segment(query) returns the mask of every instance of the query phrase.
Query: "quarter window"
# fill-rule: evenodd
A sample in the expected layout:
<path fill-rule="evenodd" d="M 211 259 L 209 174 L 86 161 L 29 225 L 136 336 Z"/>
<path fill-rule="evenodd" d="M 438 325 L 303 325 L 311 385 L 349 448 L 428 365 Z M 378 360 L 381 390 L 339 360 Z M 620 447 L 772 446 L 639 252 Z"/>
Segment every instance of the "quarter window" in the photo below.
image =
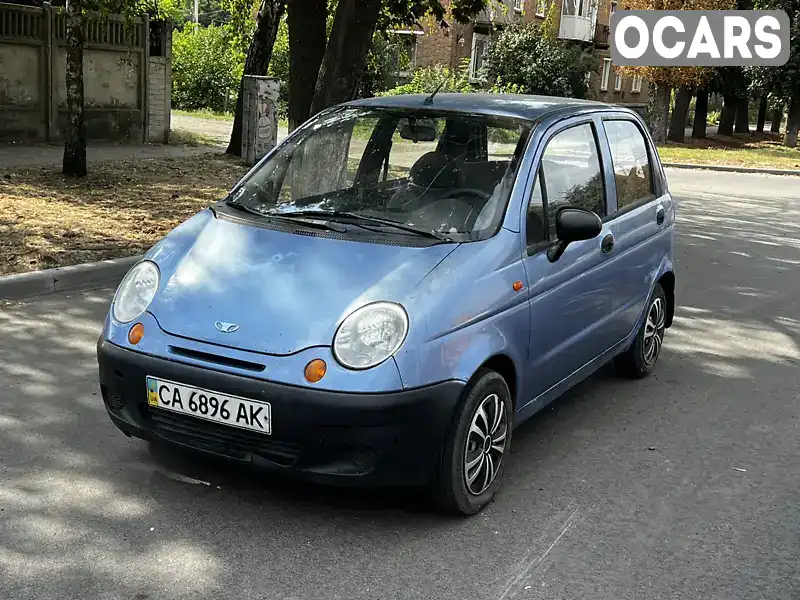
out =
<path fill-rule="evenodd" d="M 537 173 L 533 191 L 528 207 L 526 223 L 526 238 L 528 247 L 534 246 L 547 240 L 547 231 L 541 181 L 541 173 Z"/>
<path fill-rule="evenodd" d="M 544 185 L 550 235 L 555 234 L 555 216 L 560 208 L 569 206 L 581 208 L 592 211 L 602 218 L 606 215 L 604 185 L 597 144 L 592 125 L 588 123 L 570 128 L 558 133 L 549 141 L 542 158 L 540 172 Z"/>
<path fill-rule="evenodd" d="M 653 197 L 652 170 L 645 140 L 640 130 L 633 121 L 621 120 L 611 120 L 604 123 L 610 147 L 616 187 L 618 210 L 645 199 Z"/>

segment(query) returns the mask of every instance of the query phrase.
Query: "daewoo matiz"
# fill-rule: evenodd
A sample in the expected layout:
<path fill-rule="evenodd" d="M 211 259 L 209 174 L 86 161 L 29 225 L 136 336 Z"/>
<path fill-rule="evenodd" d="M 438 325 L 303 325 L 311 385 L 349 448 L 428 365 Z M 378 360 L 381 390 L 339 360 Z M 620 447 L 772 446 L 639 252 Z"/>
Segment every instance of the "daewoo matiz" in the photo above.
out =
<path fill-rule="evenodd" d="M 328 109 L 300 127 L 251 170 L 224 199 L 188 219 L 155 245 L 120 283 L 97 346 L 102 396 L 113 423 L 126 434 L 175 444 L 319 481 L 372 485 L 427 485 L 448 510 L 471 515 L 486 505 L 497 491 L 511 446 L 513 428 L 612 358 L 623 373 L 640 378 L 654 368 L 674 312 L 674 206 L 657 152 L 639 115 L 626 109 L 598 103 L 536 96 L 446 94 L 365 99 Z"/>

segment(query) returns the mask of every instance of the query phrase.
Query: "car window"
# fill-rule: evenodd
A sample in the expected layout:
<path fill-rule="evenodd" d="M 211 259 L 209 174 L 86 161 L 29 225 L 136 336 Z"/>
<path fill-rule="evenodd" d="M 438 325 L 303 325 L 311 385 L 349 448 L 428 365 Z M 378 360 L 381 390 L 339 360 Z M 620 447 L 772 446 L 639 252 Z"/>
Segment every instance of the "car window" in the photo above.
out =
<path fill-rule="evenodd" d="M 541 182 L 541 177 L 538 172 L 528 207 L 526 225 L 526 238 L 528 247 L 538 244 L 547 240 L 547 235 L 544 205 Z"/>
<path fill-rule="evenodd" d="M 625 120 L 609 120 L 604 123 L 610 146 L 616 186 L 618 210 L 642 200 L 653 197 L 652 170 L 644 137 L 634 122 Z"/>
<path fill-rule="evenodd" d="M 375 109 L 363 107 L 344 107 L 325 113 L 299 129 L 242 182 L 227 201 L 247 211 L 268 216 L 306 211 L 343 212 L 395 222 L 428 232 L 435 231 L 454 241 L 476 241 L 494 235 L 504 214 L 530 130 L 529 123 L 494 116 L 452 112 L 425 111 L 424 116 L 411 109 Z M 364 235 L 366 228 L 350 226 L 346 235 Z M 336 219 L 353 221 L 352 217 L 337 215 Z M 392 233 L 402 236 L 404 230 L 395 228 Z"/>
<path fill-rule="evenodd" d="M 545 197 L 551 233 L 555 232 L 555 216 L 560 208 L 570 206 L 581 208 L 592 211 L 602 218 L 606 215 L 605 191 L 597 144 L 592 124 L 587 123 L 569 128 L 556 134 L 547 144 L 542 159 L 540 172 L 544 183 Z"/>

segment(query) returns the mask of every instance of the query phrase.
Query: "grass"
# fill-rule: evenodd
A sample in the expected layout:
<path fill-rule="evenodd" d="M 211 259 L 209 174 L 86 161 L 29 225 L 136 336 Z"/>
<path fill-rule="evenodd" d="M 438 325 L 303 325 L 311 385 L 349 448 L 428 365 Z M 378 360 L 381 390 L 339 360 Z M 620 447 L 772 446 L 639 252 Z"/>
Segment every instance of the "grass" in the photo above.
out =
<path fill-rule="evenodd" d="M 223 121 L 233 121 L 234 116 L 233 113 L 218 113 L 209 109 L 183 110 L 173 109 L 172 113 L 177 115 Z"/>
<path fill-rule="evenodd" d="M 710 134 L 706 140 L 700 140 L 687 137 L 683 144 L 669 142 L 657 148 L 663 162 L 771 168 L 800 170 L 800 148 L 791 148 L 781 145 L 781 138 L 778 134 L 763 133 L 750 135 L 738 135 L 731 137 Z"/>
<path fill-rule="evenodd" d="M 8 274 L 141 254 L 182 221 L 222 197 L 247 170 L 239 161 L 220 154 L 210 153 L 186 157 L 103 162 L 91 165 L 88 177 L 78 180 L 64 178 L 56 167 L 0 169 L 0 275 Z"/>
<path fill-rule="evenodd" d="M 170 133 L 170 144 L 193 147 L 206 146 L 219 146 L 222 142 L 218 137 L 208 134 L 181 129 L 173 129 Z"/>

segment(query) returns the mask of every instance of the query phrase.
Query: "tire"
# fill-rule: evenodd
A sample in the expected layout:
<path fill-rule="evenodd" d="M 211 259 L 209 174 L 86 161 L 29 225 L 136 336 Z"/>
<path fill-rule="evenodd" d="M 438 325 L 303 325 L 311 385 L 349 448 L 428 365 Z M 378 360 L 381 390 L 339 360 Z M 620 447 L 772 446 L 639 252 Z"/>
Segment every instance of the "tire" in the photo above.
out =
<path fill-rule="evenodd" d="M 486 369 L 480 369 L 466 389 L 447 436 L 443 449 L 441 463 L 437 472 L 434 491 L 439 505 L 448 513 L 463 516 L 473 515 L 481 510 L 492 500 L 500 485 L 506 462 L 505 458 L 510 450 L 513 422 L 512 398 L 507 383 L 499 373 Z M 488 430 L 490 443 L 484 435 Z M 482 408 L 484 417 L 480 415 Z"/>
<path fill-rule="evenodd" d="M 667 305 L 666 296 L 660 284 L 656 284 L 645 313 L 645 317 L 633 343 L 627 351 L 617 357 L 616 366 L 619 373 L 625 377 L 634 378 L 642 378 L 650 374 L 657 363 L 663 343 L 665 329 Z"/>

